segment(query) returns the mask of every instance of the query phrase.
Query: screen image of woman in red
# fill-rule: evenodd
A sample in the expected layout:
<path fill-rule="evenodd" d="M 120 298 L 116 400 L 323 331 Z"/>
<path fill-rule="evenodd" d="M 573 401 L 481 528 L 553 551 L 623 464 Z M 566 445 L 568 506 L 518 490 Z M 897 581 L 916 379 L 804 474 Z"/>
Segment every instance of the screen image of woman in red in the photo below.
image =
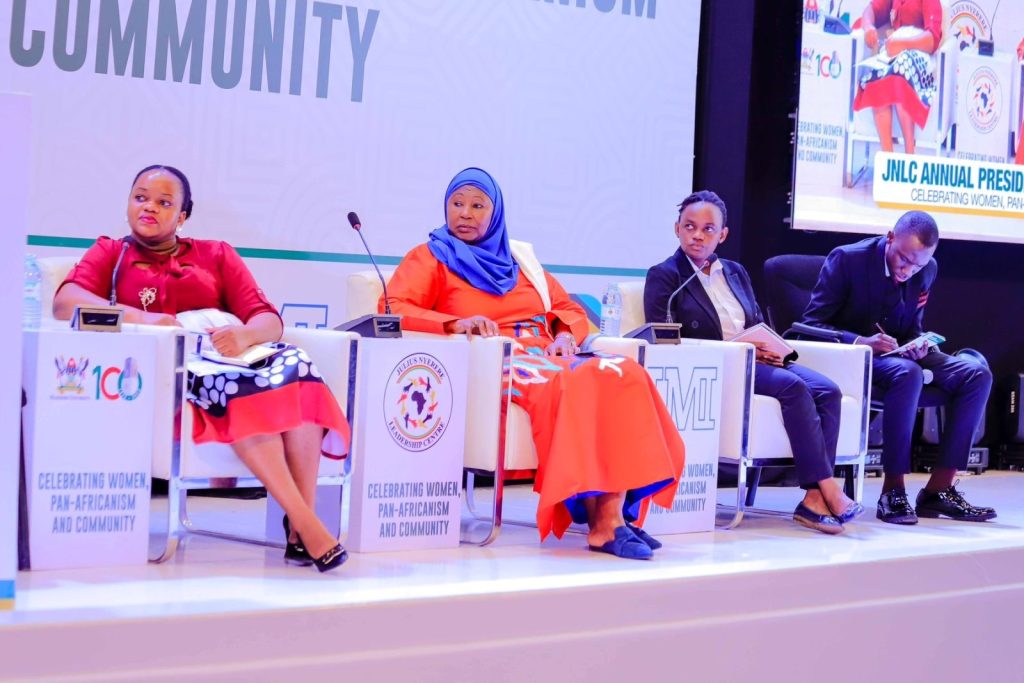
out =
<path fill-rule="evenodd" d="M 893 119 L 898 120 L 906 154 L 913 154 L 916 149 L 916 128 L 925 128 L 930 110 L 937 93 L 932 56 L 940 45 L 943 37 L 943 10 L 940 0 L 872 0 L 865 9 L 860 23 L 867 47 L 878 51 L 876 61 L 863 67 L 858 75 L 858 87 L 853 107 L 855 111 L 871 108 L 881 148 L 885 152 L 893 152 Z"/>

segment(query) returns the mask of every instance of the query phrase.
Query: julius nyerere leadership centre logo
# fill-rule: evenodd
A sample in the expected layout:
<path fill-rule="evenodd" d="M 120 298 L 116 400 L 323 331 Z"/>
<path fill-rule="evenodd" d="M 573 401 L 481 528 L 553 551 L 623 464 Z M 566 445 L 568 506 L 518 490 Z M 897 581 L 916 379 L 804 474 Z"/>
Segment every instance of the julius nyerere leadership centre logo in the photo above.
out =
<path fill-rule="evenodd" d="M 446 430 L 451 416 L 453 400 L 451 387 L 446 369 L 438 359 L 428 354 L 418 353 L 406 357 L 397 364 L 389 377 L 384 398 L 384 416 L 389 433 L 398 445 L 411 452 L 420 452 L 428 449 L 438 442 Z"/>

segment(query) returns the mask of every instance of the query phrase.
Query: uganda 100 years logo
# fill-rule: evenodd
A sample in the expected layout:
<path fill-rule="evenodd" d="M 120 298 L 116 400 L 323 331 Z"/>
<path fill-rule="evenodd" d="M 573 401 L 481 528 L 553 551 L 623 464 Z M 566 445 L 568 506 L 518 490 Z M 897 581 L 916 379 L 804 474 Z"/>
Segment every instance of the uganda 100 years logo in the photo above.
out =
<path fill-rule="evenodd" d="M 447 371 L 439 360 L 429 354 L 417 353 L 402 359 L 390 374 L 384 397 L 384 417 L 390 434 L 397 444 L 407 451 L 416 452 L 425 451 L 437 443 L 446 431 L 451 415 L 453 399 Z"/>

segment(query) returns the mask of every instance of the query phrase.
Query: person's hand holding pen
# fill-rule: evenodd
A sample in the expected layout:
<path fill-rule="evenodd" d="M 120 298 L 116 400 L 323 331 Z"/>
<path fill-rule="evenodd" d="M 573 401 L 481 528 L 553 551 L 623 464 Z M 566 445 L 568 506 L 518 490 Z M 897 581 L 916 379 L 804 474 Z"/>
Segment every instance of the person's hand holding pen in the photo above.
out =
<path fill-rule="evenodd" d="M 885 333 L 884 329 L 877 323 L 875 325 L 880 332 L 869 337 L 860 337 L 854 343 L 864 344 L 870 346 L 874 355 L 880 355 L 894 350 L 899 347 L 897 341 L 892 337 Z"/>

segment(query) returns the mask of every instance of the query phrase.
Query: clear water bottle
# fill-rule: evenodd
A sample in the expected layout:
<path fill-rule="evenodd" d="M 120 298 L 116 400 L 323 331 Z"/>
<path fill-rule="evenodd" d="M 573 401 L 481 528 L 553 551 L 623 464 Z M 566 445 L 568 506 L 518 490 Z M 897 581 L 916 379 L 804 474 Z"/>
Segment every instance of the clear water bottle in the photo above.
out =
<path fill-rule="evenodd" d="M 620 336 L 620 330 L 622 311 L 622 295 L 617 284 L 611 282 L 608 286 L 603 296 L 602 301 L 600 333 L 605 336 L 615 337 Z"/>
<path fill-rule="evenodd" d="M 25 263 L 23 299 L 23 314 L 22 323 L 23 329 L 33 330 L 39 329 L 41 321 L 42 291 L 42 272 L 34 255 L 27 253 L 25 257 Z"/>

